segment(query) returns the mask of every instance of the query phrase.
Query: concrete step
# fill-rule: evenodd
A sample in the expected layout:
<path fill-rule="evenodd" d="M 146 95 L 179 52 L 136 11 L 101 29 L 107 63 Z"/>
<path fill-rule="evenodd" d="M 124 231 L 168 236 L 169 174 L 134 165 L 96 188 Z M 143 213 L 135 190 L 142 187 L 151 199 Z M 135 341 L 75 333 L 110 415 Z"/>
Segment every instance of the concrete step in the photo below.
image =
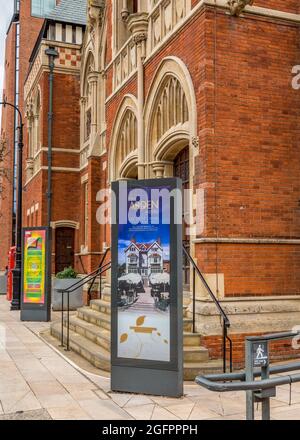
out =
<path fill-rule="evenodd" d="M 193 320 L 189 318 L 185 318 L 184 316 L 183 321 L 183 330 L 187 332 L 192 332 L 193 322 Z"/>
<path fill-rule="evenodd" d="M 71 316 L 70 319 L 70 329 L 83 336 L 89 340 L 103 348 L 109 352 L 110 352 L 110 331 L 99 326 L 91 323 L 79 318 L 78 316 Z M 67 325 L 67 321 L 65 317 L 64 324 L 66 328 Z"/>
<path fill-rule="evenodd" d="M 99 312 L 104 313 L 110 316 L 111 314 L 111 303 L 107 301 L 103 300 L 98 300 L 91 300 L 90 304 L 90 308 Z"/>
<path fill-rule="evenodd" d="M 104 313 L 99 312 L 88 307 L 82 307 L 77 310 L 78 318 L 79 318 L 85 321 L 98 326 L 107 330 L 110 330 L 110 316 Z"/>
<path fill-rule="evenodd" d="M 108 323 L 110 322 L 111 310 L 111 304 L 106 301 L 102 300 L 92 300 L 89 307 L 85 307 L 78 310 L 78 314 L 80 318 L 92 323 L 97 324 L 97 320 L 99 321 L 99 325 L 105 328 L 110 329 L 105 325 L 101 324 L 99 318 L 101 317 L 96 314 L 100 313 L 104 321 Z M 193 323 L 192 319 L 183 317 L 183 330 L 186 332 L 192 332 L 192 323 Z M 83 313 L 86 316 L 82 317 Z M 88 312 L 91 311 L 91 313 Z M 106 320 L 105 318 L 106 315 Z"/>
<path fill-rule="evenodd" d="M 194 381 L 195 379 L 198 375 L 202 375 L 218 373 L 222 373 L 223 371 L 223 364 L 222 360 L 210 360 L 206 362 L 184 362 L 184 380 L 190 381 Z"/>
<path fill-rule="evenodd" d="M 70 316 L 70 329 L 76 332 L 85 337 L 89 340 L 109 351 L 110 351 L 110 331 L 97 325 L 82 319 L 77 316 Z M 208 351 L 205 347 L 201 347 L 200 344 L 201 336 L 198 334 L 184 333 L 184 359 L 187 361 L 204 361 L 208 360 Z M 65 318 L 64 324 L 66 328 L 67 319 Z"/>
<path fill-rule="evenodd" d="M 190 362 L 205 362 L 209 361 L 209 352 L 207 348 L 199 346 L 200 347 L 194 346 L 195 347 L 189 346 L 184 346 L 184 361 L 189 363 Z"/>
<path fill-rule="evenodd" d="M 188 305 L 183 305 L 183 317 L 186 318 L 187 318 L 187 313 Z"/>
<path fill-rule="evenodd" d="M 102 295 L 102 300 L 109 302 L 111 302 L 111 293 L 103 292 Z"/>
<path fill-rule="evenodd" d="M 70 349 L 78 354 L 87 360 L 93 365 L 98 368 L 105 371 L 110 371 L 110 356 L 109 352 L 98 345 L 89 340 L 85 337 L 77 333 L 70 329 Z M 51 335 L 60 340 L 61 334 L 61 326 L 59 322 L 54 322 L 56 323 L 51 324 Z M 64 336 L 64 342 L 67 343 L 67 335 L 65 331 Z"/>
<path fill-rule="evenodd" d="M 199 347 L 201 344 L 201 336 L 199 333 L 195 333 L 184 331 L 183 336 L 183 340 L 184 346 L 195 346 Z"/>

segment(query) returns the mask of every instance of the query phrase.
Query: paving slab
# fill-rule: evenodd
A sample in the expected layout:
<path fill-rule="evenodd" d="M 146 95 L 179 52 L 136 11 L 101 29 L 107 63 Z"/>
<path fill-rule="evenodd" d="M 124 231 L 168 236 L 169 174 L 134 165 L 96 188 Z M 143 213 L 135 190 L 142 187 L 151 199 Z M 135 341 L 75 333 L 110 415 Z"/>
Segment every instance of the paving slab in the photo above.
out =
<path fill-rule="evenodd" d="M 10 414 L 2 415 L 0 416 L 0 420 L 52 420 L 52 419 L 49 413 L 44 409 L 41 410 L 18 412 Z"/>
<path fill-rule="evenodd" d="M 19 319 L 19 312 L 11 312 L 6 300 L 0 296 L 0 420 L 123 420 L 245 420 L 245 392 L 217 393 L 206 390 L 191 382 L 184 382 L 184 397 L 179 399 L 123 393 L 110 392 L 110 378 L 97 373 L 97 369 L 87 371 L 80 362 L 76 364 L 75 357 L 66 357 L 66 352 L 52 347 L 47 340 L 43 339 L 42 335 L 49 330 L 50 323 L 22 323 Z M 290 391 L 288 386 L 278 387 L 276 398 L 271 399 L 271 419 L 276 420 L 300 420 L 300 383 L 292 386 L 292 405 L 289 407 Z M 261 406 L 255 408 L 255 417 L 258 421 L 261 417 Z"/>

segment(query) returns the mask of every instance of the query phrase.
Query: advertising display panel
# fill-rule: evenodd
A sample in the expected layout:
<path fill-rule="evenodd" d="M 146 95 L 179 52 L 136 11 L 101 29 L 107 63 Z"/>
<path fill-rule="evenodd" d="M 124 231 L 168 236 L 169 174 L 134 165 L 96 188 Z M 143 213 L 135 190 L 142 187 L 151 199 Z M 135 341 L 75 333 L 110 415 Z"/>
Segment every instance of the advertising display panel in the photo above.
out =
<path fill-rule="evenodd" d="M 180 180 L 171 178 L 140 181 L 122 181 L 113 183 L 112 190 L 116 208 L 112 228 L 112 390 L 167 395 L 181 395 L 182 391 L 182 245 L 181 237 L 182 231 L 181 184 Z"/>
<path fill-rule="evenodd" d="M 46 250 L 48 233 L 47 228 L 40 227 L 40 228 L 23 228 L 22 255 L 22 283 L 21 320 L 26 321 L 48 321 L 49 319 L 50 300 L 47 294 L 47 255 Z"/>

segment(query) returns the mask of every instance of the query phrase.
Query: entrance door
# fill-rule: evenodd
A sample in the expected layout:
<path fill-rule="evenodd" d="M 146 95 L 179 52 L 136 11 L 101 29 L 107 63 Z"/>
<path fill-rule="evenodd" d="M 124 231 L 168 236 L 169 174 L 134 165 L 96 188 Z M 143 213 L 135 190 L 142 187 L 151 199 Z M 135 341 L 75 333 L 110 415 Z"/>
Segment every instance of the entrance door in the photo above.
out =
<path fill-rule="evenodd" d="M 68 267 L 74 267 L 74 240 L 75 230 L 72 228 L 67 228 L 61 227 L 63 228 L 57 228 L 55 234 L 56 239 L 55 242 L 55 273 L 61 272 Z"/>
<path fill-rule="evenodd" d="M 184 197 L 184 190 L 190 189 L 189 163 L 189 147 L 187 146 L 178 154 L 174 161 L 174 176 L 182 179 L 183 193 Z M 184 253 L 183 258 L 183 283 L 186 289 L 190 288 L 189 287 L 190 281 L 190 264 L 187 258 Z M 190 242 L 189 237 L 186 233 L 186 227 L 187 227 L 183 218 L 183 244 L 189 252 L 190 248 Z M 183 196 L 183 215 L 184 217 L 184 210 L 188 209 Z"/>

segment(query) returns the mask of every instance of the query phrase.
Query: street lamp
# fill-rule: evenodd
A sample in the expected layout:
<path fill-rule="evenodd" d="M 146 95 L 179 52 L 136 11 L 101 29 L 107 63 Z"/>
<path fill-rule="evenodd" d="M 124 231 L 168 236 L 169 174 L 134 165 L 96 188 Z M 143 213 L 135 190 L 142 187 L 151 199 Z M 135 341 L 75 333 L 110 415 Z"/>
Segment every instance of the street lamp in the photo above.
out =
<path fill-rule="evenodd" d="M 18 144 L 17 167 L 17 201 L 16 224 L 16 260 L 15 267 L 12 272 L 13 272 L 13 295 L 11 305 L 11 310 L 20 310 L 21 290 L 22 250 L 21 249 L 22 245 L 21 240 L 22 242 L 22 173 L 23 151 L 23 130 L 24 126 L 23 122 L 22 115 L 18 107 L 4 100 L 0 105 L 12 107 L 18 113 L 19 117 L 19 125 L 17 128 L 19 132 Z"/>

